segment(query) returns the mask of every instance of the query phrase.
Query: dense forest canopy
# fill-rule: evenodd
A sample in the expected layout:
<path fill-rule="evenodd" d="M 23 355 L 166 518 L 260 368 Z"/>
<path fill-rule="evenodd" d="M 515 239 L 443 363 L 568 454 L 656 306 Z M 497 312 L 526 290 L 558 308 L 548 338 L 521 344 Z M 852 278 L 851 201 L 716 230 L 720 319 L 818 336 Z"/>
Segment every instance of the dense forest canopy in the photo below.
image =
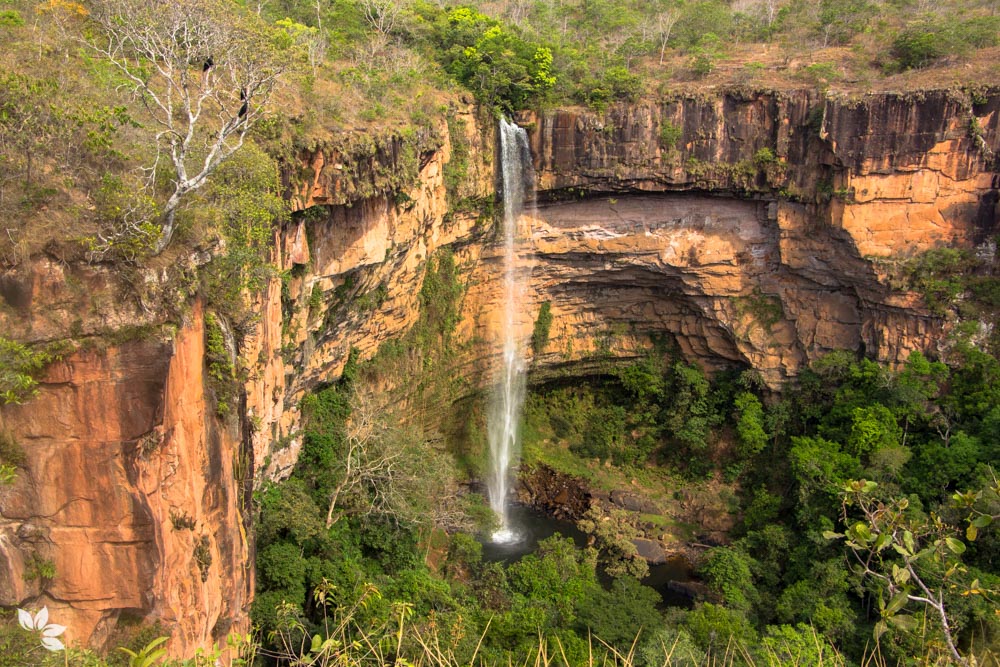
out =
<path fill-rule="evenodd" d="M 727 541 L 703 552 L 697 562 L 703 593 L 691 608 L 665 608 L 657 591 L 642 584 L 633 522 L 616 513 L 587 515 L 580 523 L 593 539 L 586 549 L 557 537 L 516 563 L 489 562 L 475 536 L 490 528 L 491 515 L 468 484 L 482 473 L 474 444 L 423 439 L 374 397 L 390 370 L 413 369 L 419 390 L 444 382 L 464 284 L 454 257 L 443 251 L 426 263 L 418 321 L 404 340 L 387 343 L 366 363 L 352 356 L 340 378 L 304 399 L 303 451 L 289 480 L 260 487 L 254 498 L 257 582 L 253 637 L 232 638 L 233 664 L 504 664 L 725 665 L 996 664 L 1000 495 L 1000 362 L 967 326 L 933 359 L 914 352 L 900 368 L 887 368 L 851 351 L 826 355 L 779 392 L 767 391 L 751 368 L 707 375 L 664 340 L 651 341 L 649 356 L 629 366 L 605 364 L 568 384 L 555 382 L 534 387 L 525 418 L 527 466 L 546 465 L 589 482 L 626 479 L 669 496 L 710 482 L 724 489 L 734 522 Z M 710 86 L 857 92 L 959 85 L 973 94 L 1000 75 L 1000 5 L 992 1 L 803 0 L 516 0 L 453 5 L 422 0 L 231 1 L 13 0 L 0 4 L 0 217 L 0 265 L 12 269 L 45 249 L 65 259 L 111 265 L 136 284 L 135 267 L 169 262 L 177 248 L 213 248 L 212 260 L 185 279 L 184 294 L 200 294 L 221 319 L 206 318 L 208 373 L 220 419 L 231 413 L 239 375 L 229 359 L 222 319 L 238 333 L 254 319 L 248 298 L 277 274 L 267 260 L 274 229 L 291 216 L 279 176 L 294 156 L 329 136 L 392 126 L 415 145 L 434 144 L 440 117 L 463 95 L 490 113 L 580 104 L 602 113 L 611 105 Z M 996 269 L 965 251 L 942 249 L 920 257 L 907 280 L 933 313 L 987 326 L 1000 306 Z M 160 628 L 144 628 L 121 640 L 132 651 L 101 658 L 80 649 L 56 657 L 38 651 L 38 628 L 21 629 L 11 620 L 0 632 L 0 664 L 149 665 L 161 660 Z M 37 374 L 60 351 L 26 346 L 0 335 L 0 401 L 30 401 Z M 17 474 L 17 446 L 0 432 L 0 485 Z M 386 295 L 347 292 L 343 307 L 370 308 Z M 547 304 L 531 344 L 543 346 L 552 320 Z M 209 652 L 186 664 L 207 665 L 222 655 Z"/>

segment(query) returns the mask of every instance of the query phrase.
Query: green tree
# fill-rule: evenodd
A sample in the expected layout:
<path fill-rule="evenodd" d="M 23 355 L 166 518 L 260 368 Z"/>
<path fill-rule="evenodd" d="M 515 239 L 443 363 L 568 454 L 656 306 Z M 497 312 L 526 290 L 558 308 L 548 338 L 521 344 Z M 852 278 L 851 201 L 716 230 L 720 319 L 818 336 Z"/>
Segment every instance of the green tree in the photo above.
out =
<path fill-rule="evenodd" d="M 764 409 L 759 399 L 754 395 L 748 392 L 742 392 L 736 396 L 734 403 L 737 414 L 737 421 L 736 428 L 739 441 L 738 454 L 741 459 L 749 459 L 763 450 L 767 445 L 769 438 L 766 429 Z"/>
<path fill-rule="evenodd" d="M 875 404 L 870 406 L 854 408 L 852 415 L 851 433 L 844 449 L 849 453 L 860 458 L 867 458 L 883 449 L 898 446 L 902 437 L 902 433 L 893 415 L 888 408 L 880 404 Z"/>
<path fill-rule="evenodd" d="M 557 82 L 553 70 L 553 55 L 549 48 L 530 43 L 506 30 L 496 21 L 466 7 L 460 7 L 449 12 L 441 37 L 447 49 L 447 70 L 477 95 L 480 101 L 505 113 L 510 114 L 544 98 Z"/>
<path fill-rule="evenodd" d="M 665 423 L 668 433 L 691 452 L 700 452 L 707 449 L 711 426 L 717 421 L 710 398 L 710 385 L 703 372 L 699 367 L 678 362 L 672 367 L 671 378 L 672 401 L 666 408 Z"/>
<path fill-rule="evenodd" d="M 753 559 L 740 549 L 735 547 L 717 547 L 710 550 L 699 570 L 699 574 L 703 577 L 710 588 L 721 595 L 727 606 L 747 612 L 756 604 L 758 596 L 753 579 L 752 571 L 755 566 Z"/>
<path fill-rule="evenodd" d="M 861 469 L 859 461 L 854 457 L 842 451 L 838 444 L 821 438 L 797 436 L 792 438 L 792 446 L 789 452 L 789 460 L 793 476 L 797 483 L 800 519 L 807 525 L 813 525 L 820 516 L 831 516 L 835 507 L 836 499 L 844 483 L 853 476 L 859 475 Z"/>

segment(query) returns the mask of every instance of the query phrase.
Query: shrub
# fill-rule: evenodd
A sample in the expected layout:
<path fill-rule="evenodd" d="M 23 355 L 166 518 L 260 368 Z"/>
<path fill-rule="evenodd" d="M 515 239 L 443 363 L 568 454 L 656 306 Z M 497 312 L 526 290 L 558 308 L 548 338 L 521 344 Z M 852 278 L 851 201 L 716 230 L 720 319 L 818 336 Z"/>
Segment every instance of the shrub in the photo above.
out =
<path fill-rule="evenodd" d="M 678 143 L 683 137 L 683 128 L 674 124 L 669 121 L 665 121 L 661 124 L 659 138 L 660 145 L 666 152 L 672 152 L 678 148 Z"/>
<path fill-rule="evenodd" d="M 47 352 L 37 352 L 18 342 L 0 336 L 0 401 L 6 404 L 15 403 L 20 403 L 32 397 L 36 392 L 37 381 L 36 376 L 52 358 Z"/>
<path fill-rule="evenodd" d="M 531 347 L 536 357 L 542 353 L 549 339 L 551 325 L 553 320 L 551 312 L 551 304 L 548 300 L 541 304 L 531 337 Z"/>
<path fill-rule="evenodd" d="M 17 27 L 25 25 L 25 22 L 23 18 L 17 10 L 7 9 L 3 10 L 0 10 L 0 27 Z"/>
<path fill-rule="evenodd" d="M 775 153 L 770 147 L 764 147 L 757 151 L 754 156 L 754 163 L 759 167 L 764 167 L 777 162 L 777 158 Z"/>
<path fill-rule="evenodd" d="M 722 52 L 722 40 L 715 34 L 710 32 L 703 35 L 698 41 L 690 50 L 691 59 L 689 64 L 693 75 L 698 78 L 702 78 L 706 76 L 714 70 L 716 61 L 720 56 Z"/>
<path fill-rule="evenodd" d="M 903 31 L 893 41 L 891 50 L 893 55 L 902 69 L 920 68 L 925 66 L 945 55 L 949 49 L 944 37 L 940 32 L 924 27 L 915 27 Z"/>

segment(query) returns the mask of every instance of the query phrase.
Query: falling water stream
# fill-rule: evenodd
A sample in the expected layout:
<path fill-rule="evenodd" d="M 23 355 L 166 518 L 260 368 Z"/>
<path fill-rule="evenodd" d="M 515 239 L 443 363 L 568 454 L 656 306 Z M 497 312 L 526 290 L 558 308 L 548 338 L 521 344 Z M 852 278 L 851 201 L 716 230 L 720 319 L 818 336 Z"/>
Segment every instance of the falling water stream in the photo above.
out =
<path fill-rule="evenodd" d="M 490 452 L 490 467 L 487 487 L 490 505 L 499 519 L 500 527 L 492 536 L 492 542 L 503 543 L 516 541 L 520 538 L 510 520 L 507 504 L 511 467 L 516 464 L 519 451 L 519 422 L 525 394 L 525 366 L 524 343 L 518 339 L 516 328 L 520 306 L 524 301 L 524 287 L 517 271 L 517 229 L 524 205 L 526 192 L 532 180 L 530 153 L 526 132 L 516 124 L 500 119 L 500 158 L 502 174 L 504 261 L 504 281 L 502 327 L 502 362 L 487 418 L 487 429 Z"/>
<path fill-rule="evenodd" d="M 523 217 L 525 201 L 533 199 L 534 176 L 526 131 L 502 118 L 500 124 L 500 164 L 502 172 L 503 224 L 503 300 L 501 325 L 502 363 L 498 370 L 487 416 L 487 430 L 490 454 L 487 488 L 490 505 L 499 519 L 500 527 L 490 537 L 490 542 L 483 546 L 486 560 L 511 562 L 536 549 L 540 540 L 558 533 L 571 537 L 581 548 L 587 539 L 572 523 L 559 521 L 550 516 L 523 506 L 508 506 L 508 495 L 513 468 L 517 463 L 520 448 L 519 429 L 526 388 L 525 339 L 518 336 L 518 322 L 523 319 L 522 305 L 526 302 L 524 281 L 527 274 L 524 258 L 518 254 L 518 227 Z M 689 593 L 682 587 L 677 588 L 673 582 L 689 580 L 691 574 L 688 562 L 682 556 L 652 567 L 644 582 L 662 594 L 665 606 L 690 606 Z M 601 574 L 607 585 L 611 578 Z"/>

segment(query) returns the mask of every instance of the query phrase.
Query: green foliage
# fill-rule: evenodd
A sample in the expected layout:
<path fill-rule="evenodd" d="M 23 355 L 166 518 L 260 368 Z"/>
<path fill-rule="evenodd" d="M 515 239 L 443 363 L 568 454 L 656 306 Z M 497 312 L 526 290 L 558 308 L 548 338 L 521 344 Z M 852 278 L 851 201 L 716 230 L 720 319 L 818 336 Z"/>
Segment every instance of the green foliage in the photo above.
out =
<path fill-rule="evenodd" d="M 847 44 L 856 35 L 866 30 L 870 22 L 878 12 L 878 7 L 875 3 L 868 0 L 821 0 L 819 7 L 819 19 L 815 29 L 824 44 L 839 45 Z"/>
<path fill-rule="evenodd" d="M 722 54 L 722 41 L 714 32 L 708 32 L 702 35 L 699 39 L 689 50 L 691 57 L 689 65 L 693 75 L 697 78 L 703 78 L 715 70 L 716 62 Z"/>
<path fill-rule="evenodd" d="M 949 49 L 948 41 L 946 35 L 928 26 L 911 28 L 900 33 L 894 40 L 892 44 L 892 53 L 902 69 L 919 68 L 927 65 L 946 54 Z"/>
<path fill-rule="evenodd" d="M 955 303 L 956 299 L 967 289 L 969 276 L 973 269 L 973 261 L 967 251 L 945 247 L 926 251 L 910 262 L 906 269 L 912 288 L 920 293 L 930 309 L 937 314 L 942 314 Z"/>
<path fill-rule="evenodd" d="M 759 399 L 751 393 L 747 392 L 739 393 L 734 402 L 738 415 L 736 426 L 739 443 L 738 455 L 743 459 L 749 459 L 763 450 L 766 446 L 769 439 L 765 427 L 765 416 L 763 407 Z"/>
<path fill-rule="evenodd" d="M 860 473 L 860 463 L 856 458 L 842 451 L 841 446 L 834 442 L 816 437 L 797 436 L 792 438 L 792 445 L 788 455 L 791 469 L 798 486 L 800 501 L 799 511 L 805 523 L 814 521 L 822 514 L 830 515 L 833 508 L 832 502 L 844 482 L 851 477 Z"/>
<path fill-rule="evenodd" d="M 447 570 L 451 573 L 461 573 L 478 570 L 482 562 L 482 544 L 472 536 L 464 533 L 459 533 L 451 537 L 447 554 Z"/>
<path fill-rule="evenodd" d="M 102 176 L 100 188 L 94 193 L 95 213 L 102 230 L 84 239 L 92 257 L 96 259 L 118 260 L 134 264 L 139 263 L 150 256 L 161 234 L 160 226 L 156 220 L 159 215 L 158 205 L 137 176 L 106 173 Z"/>
<path fill-rule="evenodd" d="M 41 556 L 36 552 L 31 552 L 25 560 L 25 567 L 23 576 L 24 582 L 38 581 L 44 589 L 56 576 L 55 564 L 53 560 Z"/>
<path fill-rule="evenodd" d="M 211 313 L 205 313 L 205 357 L 209 383 L 214 393 L 216 402 L 216 412 L 220 418 L 226 418 L 230 413 L 233 402 L 239 389 L 235 368 L 233 364 L 222 327 L 215 315 Z"/>
<path fill-rule="evenodd" d="M 45 657 L 39 647 L 39 642 L 37 634 L 25 630 L 18 625 L 15 610 L 4 610 L 0 619 L 0 667 L 34 667 L 42 664 Z"/>
<path fill-rule="evenodd" d="M 706 35 L 712 35 L 708 41 L 717 43 L 719 35 L 724 35 L 731 24 L 732 16 L 730 8 L 724 3 L 717 0 L 698 0 L 684 6 L 682 15 L 674 27 L 670 40 L 675 44 L 689 48 L 695 47 L 703 40 Z"/>
<path fill-rule="evenodd" d="M 812 83 L 819 88 L 824 89 L 830 84 L 840 80 L 842 76 L 834 63 L 814 63 L 803 68 L 801 76 Z"/>
<path fill-rule="evenodd" d="M 633 576 L 622 576 L 613 580 L 607 589 L 602 586 L 589 587 L 586 595 L 577 605 L 577 625 L 581 630 L 585 629 L 603 641 L 617 647 L 627 647 L 638 637 L 662 625 L 662 617 L 656 606 L 661 602 L 659 594 L 653 589 L 643 585 Z"/>
<path fill-rule="evenodd" d="M 0 27 L 6 28 L 23 26 L 25 22 L 19 11 L 12 9 L 4 9 L 0 11 Z"/>
<path fill-rule="evenodd" d="M 768 626 L 765 635 L 760 642 L 768 665 L 821 665 L 833 667 L 842 667 L 846 664 L 843 658 L 829 642 L 818 636 L 815 627 L 802 623 L 795 625 Z"/>
<path fill-rule="evenodd" d="M 574 452 L 583 457 L 605 459 L 617 458 L 622 455 L 625 446 L 627 413 L 623 406 L 612 405 L 591 414 L 587 422 L 583 435 L 582 442 L 578 445 L 574 444 L 569 448 Z"/>
<path fill-rule="evenodd" d="M 633 540 L 639 537 L 639 533 L 631 521 L 628 512 L 617 508 L 612 508 L 605 513 L 596 505 L 591 507 L 577 525 L 584 532 L 593 536 L 599 556 L 599 561 L 610 576 L 642 578 L 648 574 L 648 564 L 640 557 Z"/>
<path fill-rule="evenodd" d="M 873 580 L 879 591 L 878 604 L 881 619 L 875 624 L 874 633 L 876 640 L 892 628 L 904 633 L 916 631 L 920 624 L 919 616 L 910 613 L 915 606 L 925 608 L 941 624 L 935 629 L 947 647 L 940 652 L 961 664 L 965 662 L 958 651 L 956 637 L 957 619 L 952 610 L 956 589 L 962 596 L 989 594 L 962 563 L 962 556 L 967 550 L 967 544 L 953 535 L 953 528 L 937 517 L 927 517 L 916 508 L 911 508 L 908 498 L 885 499 L 879 497 L 879 484 L 864 480 L 850 480 L 842 487 L 843 507 L 841 517 L 846 533 L 823 533 L 829 539 L 843 539 L 847 548 L 853 552 L 862 566 L 857 569 L 858 576 Z"/>
<path fill-rule="evenodd" d="M 901 30 L 892 42 L 891 53 L 899 69 L 906 69 L 926 67 L 942 57 L 949 55 L 963 54 L 974 48 L 982 48 L 997 45 L 1000 41 L 1000 17 L 990 16 L 954 21 L 930 20 L 918 21 Z"/>
<path fill-rule="evenodd" d="M 728 606 L 745 612 L 750 610 L 755 603 L 758 595 L 753 582 L 752 571 L 756 565 L 752 558 L 738 548 L 728 547 L 718 547 L 709 551 L 699 569 L 699 573 L 710 587 L 719 594 Z"/>
<path fill-rule="evenodd" d="M 250 317 L 245 299 L 263 289 L 276 270 L 267 263 L 275 231 L 288 217 L 288 206 L 281 196 L 277 164 L 256 143 L 249 142 L 217 169 L 201 198 L 205 207 L 202 211 L 205 226 L 213 230 L 224 243 L 224 252 L 214 254 L 211 262 L 201 269 L 202 286 L 214 305 L 232 321 L 241 322 Z"/>
<path fill-rule="evenodd" d="M 753 645 L 757 643 L 757 634 L 742 612 L 711 603 L 703 603 L 684 617 L 683 627 L 700 649 L 715 654 L 724 655 L 734 644 Z"/>
<path fill-rule="evenodd" d="M 36 351 L 18 342 L 0 336 L 0 398 L 4 404 L 21 403 L 35 395 L 37 382 L 36 377 L 52 359 L 51 355 L 44 351 Z"/>
<path fill-rule="evenodd" d="M 553 319 L 551 311 L 551 303 L 545 300 L 540 306 L 538 315 L 535 321 L 531 337 L 531 345 L 534 355 L 537 357 L 543 352 L 549 340 L 550 330 Z"/>
<path fill-rule="evenodd" d="M 459 7 L 448 12 L 447 18 L 438 22 L 437 35 L 444 57 L 445 68 L 476 95 L 480 102 L 507 115 L 542 101 L 555 84 L 556 79 L 552 71 L 553 57 L 551 49 L 527 41 L 507 30 L 497 21 L 468 7 Z"/>
<path fill-rule="evenodd" d="M 466 134 L 466 124 L 464 120 L 449 112 L 446 116 L 450 145 L 450 158 L 443 168 L 443 179 L 449 203 L 453 208 L 460 202 L 469 174 L 470 147 Z"/>
<path fill-rule="evenodd" d="M 125 653 L 128 657 L 128 667 L 151 667 L 156 664 L 166 653 L 166 649 L 161 647 L 169 638 L 164 636 L 154 639 L 138 651 L 133 651 L 126 648 L 119 648 L 119 650 Z"/>
<path fill-rule="evenodd" d="M 765 167 L 772 164 L 775 164 L 778 160 L 774 150 L 768 147 L 764 147 L 755 152 L 753 160 L 758 167 Z"/>
<path fill-rule="evenodd" d="M 678 143 L 683 137 L 683 128 L 674 124 L 669 121 L 664 121 L 661 125 L 659 135 L 659 142 L 661 147 L 668 153 L 672 153 L 678 150 Z"/>
<path fill-rule="evenodd" d="M 609 104 L 619 101 L 635 101 L 643 90 L 643 79 L 623 66 L 610 67 L 602 72 L 599 78 L 588 78 L 581 82 L 581 91 L 580 95 L 585 103 L 594 109 L 603 112 Z"/>
<path fill-rule="evenodd" d="M 712 425 L 718 424 L 719 418 L 710 399 L 710 385 L 701 368 L 678 361 L 671 369 L 671 404 L 666 408 L 665 425 L 671 437 L 689 452 L 693 453 L 705 451 L 708 447 Z"/>
<path fill-rule="evenodd" d="M 844 569 L 841 559 L 837 558 L 810 564 L 802 579 L 785 587 L 778 598 L 775 608 L 777 619 L 783 623 L 811 623 L 819 633 L 830 640 L 842 643 L 852 640 L 852 634 L 857 630 L 858 614 L 848 595 L 851 589 L 850 572 Z"/>
<path fill-rule="evenodd" d="M 459 277 L 458 267 L 454 256 L 449 248 L 444 248 L 429 260 L 423 283 L 419 295 L 421 310 L 421 321 L 417 326 L 416 333 L 421 349 L 427 349 L 435 344 L 440 343 L 447 347 L 451 335 L 460 320 L 459 302 L 464 290 Z"/>
<path fill-rule="evenodd" d="M 858 458 L 869 459 L 880 450 L 898 445 L 902 437 L 902 431 L 897 424 L 894 416 L 888 408 L 882 405 L 853 408 L 851 433 L 846 445 L 846 451 Z"/>
<path fill-rule="evenodd" d="M 121 124 L 129 119 L 124 107 L 107 108 L 104 101 L 83 93 L 72 97 L 66 94 L 66 86 L 49 71 L 33 72 L 27 67 L 20 65 L 0 76 L 0 162 L 0 207 L 8 221 L 9 240 L 17 244 L 32 246 L 32 240 L 19 238 L 42 206 L 63 205 L 58 196 L 67 189 L 65 179 L 96 190 L 99 186 L 97 176 L 109 168 L 121 167 L 120 146 L 113 145 Z M 6 25 L 0 36 L 5 42 L 19 32 L 17 10 L 5 10 Z M 5 254 L 6 261 L 17 261 L 19 256 Z M 15 39 L 11 53 L 20 49 Z"/>

